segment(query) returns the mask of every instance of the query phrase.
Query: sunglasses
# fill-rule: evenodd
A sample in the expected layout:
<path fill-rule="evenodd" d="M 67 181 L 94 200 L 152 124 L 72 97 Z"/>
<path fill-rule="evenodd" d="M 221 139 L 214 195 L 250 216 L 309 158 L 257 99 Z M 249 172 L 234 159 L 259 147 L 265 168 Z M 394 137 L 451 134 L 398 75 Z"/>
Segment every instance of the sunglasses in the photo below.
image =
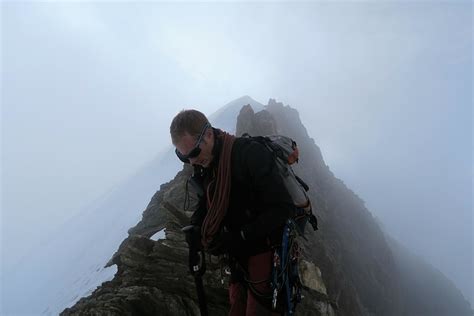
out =
<path fill-rule="evenodd" d="M 184 155 L 181 153 L 176 149 L 175 148 L 175 152 L 177 156 L 182 162 L 186 163 L 190 163 L 190 159 L 198 157 L 201 152 L 200 144 L 202 141 L 204 135 L 207 128 L 211 127 L 210 123 L 206 123 L 203 128 L 193 149 L 186 155 Z"/>

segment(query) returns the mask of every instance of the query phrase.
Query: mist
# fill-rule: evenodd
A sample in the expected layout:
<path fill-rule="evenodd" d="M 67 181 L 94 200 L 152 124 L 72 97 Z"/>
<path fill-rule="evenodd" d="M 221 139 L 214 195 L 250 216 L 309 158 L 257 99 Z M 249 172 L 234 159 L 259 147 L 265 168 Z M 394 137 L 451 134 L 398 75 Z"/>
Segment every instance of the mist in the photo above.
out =
<path fill-rule="evenodd" d="M 385 231 L 447 276 L 474 305 L 472 127 L 472 2 L 424 2 L 210 3 L 117 3 L 99 2 L 77 3 L 1 3 L 1 78 L 2 134 L 1 253 L 2 275 L 14 270 L 16 263 L 27 258 L 29 250 L 42 245 L 54 230 L 94 201 L 113 189 L 170 146 L 169 122 L 182 108 L 196 108 L 209 115 L 234 99 L 247 95 L 263 104 L 274 98 L 297 109 L 308 132 L 320 148 L 330 169 L 364 200 Z"/>

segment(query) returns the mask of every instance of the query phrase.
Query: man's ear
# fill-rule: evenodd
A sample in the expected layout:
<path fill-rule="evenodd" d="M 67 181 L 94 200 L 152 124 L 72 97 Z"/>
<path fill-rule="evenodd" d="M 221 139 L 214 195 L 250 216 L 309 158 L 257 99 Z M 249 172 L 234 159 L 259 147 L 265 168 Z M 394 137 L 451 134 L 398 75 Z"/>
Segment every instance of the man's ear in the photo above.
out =
<path fill-rule="evenodd" d="M 212 128 L 208 128 L 205 133 L 205 137 L 206 141 L 210 141 L 211 140 L 213 136 L 213 132 Z"/>

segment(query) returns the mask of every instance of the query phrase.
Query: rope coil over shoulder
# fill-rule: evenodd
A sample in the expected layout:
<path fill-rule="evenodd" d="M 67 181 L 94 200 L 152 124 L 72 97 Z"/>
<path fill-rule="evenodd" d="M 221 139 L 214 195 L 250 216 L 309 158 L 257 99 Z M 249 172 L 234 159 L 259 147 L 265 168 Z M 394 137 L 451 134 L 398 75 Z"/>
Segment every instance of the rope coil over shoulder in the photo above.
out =
<path fill-rule="evenodd" d="M 236 137 L 220 130 L 218 135 L 216 136 L 222 140 L 222 147 L 219 159 L 216 180 L 215 178 L 214 192 L 209 192 L 211 189 L 212 181 L 207 188 L 207 201 L 208 211 L 204 219 L 202 226 L 202 244 L 206 249 L 220 228 L 227 211 L 230 197 L 231 181 L 231 157 L 232 147 Z"/>

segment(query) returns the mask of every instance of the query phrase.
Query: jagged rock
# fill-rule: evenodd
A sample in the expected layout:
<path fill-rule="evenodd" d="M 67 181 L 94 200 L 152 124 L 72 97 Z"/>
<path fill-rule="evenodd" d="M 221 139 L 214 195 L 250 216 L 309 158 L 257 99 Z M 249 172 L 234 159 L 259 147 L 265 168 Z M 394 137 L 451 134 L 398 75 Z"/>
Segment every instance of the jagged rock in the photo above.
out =
<path fill-rule="evenodd" d="M 63 311 L 62 315 L 199 315 L 193 277 L 188 273 L 187 259 L 188 249 L 180 229 L 188 223 L 188 218 L 179 206 L 184 196 L 184 183 L 189 174 L 189 170 L 183 170 L 172 182 L 162 186 L 160 191 L 155 194 L 143 215 L 142 221 L 129 231 L 129 236 L 122 243 L 108 264 L 116 264 L 118 268 L 117 273 L 112 281 L 103 283 L 90 297 L 81 299 L 76 305 Z M 227 307 L 226 290 L 221 284 L 216 273 L 208 273 L 204 281 L 209 298 L 209 310 L 212 315 L 225 315 Z M 166 227 L 166 239 L 155 241 L 149 238 L 162 227 Z M 217 269 L 217 265 L 210 264 L 210 271 Z"/>
<path fill-rule="evenodd" d="M 271 114 L 267 110 L 263 110 L 259 112 L 255 113 L 254 112 L 250 105 L 245 105 L 241 110 L 237 119 L 236 135 L 240 136 L 246 133 L 252 136 L 263 135 L 269 135 L 277 133 L 277 125 L 275 120 Z"/>
<path fill-rule="evenodd" d="M 241 109 L 237 119 L 236 130 L 236 136 L 242 136 L 243 132 L 244 130 L 252 136 L 251 132 L 255 132 L 252 129 L 254 125 L 254 118 L 255 114 L 253 108 L 249 105 L 245 105 Z"/>
<path fill-rule="evenodd" d="M 327 291 L 323 281 L 320 269 L 315 265 L 313 263 L 303 259 L 299 263 L 299 268 L 301 280 L 304 286 L 321 293 L 327 296 Z"/>

